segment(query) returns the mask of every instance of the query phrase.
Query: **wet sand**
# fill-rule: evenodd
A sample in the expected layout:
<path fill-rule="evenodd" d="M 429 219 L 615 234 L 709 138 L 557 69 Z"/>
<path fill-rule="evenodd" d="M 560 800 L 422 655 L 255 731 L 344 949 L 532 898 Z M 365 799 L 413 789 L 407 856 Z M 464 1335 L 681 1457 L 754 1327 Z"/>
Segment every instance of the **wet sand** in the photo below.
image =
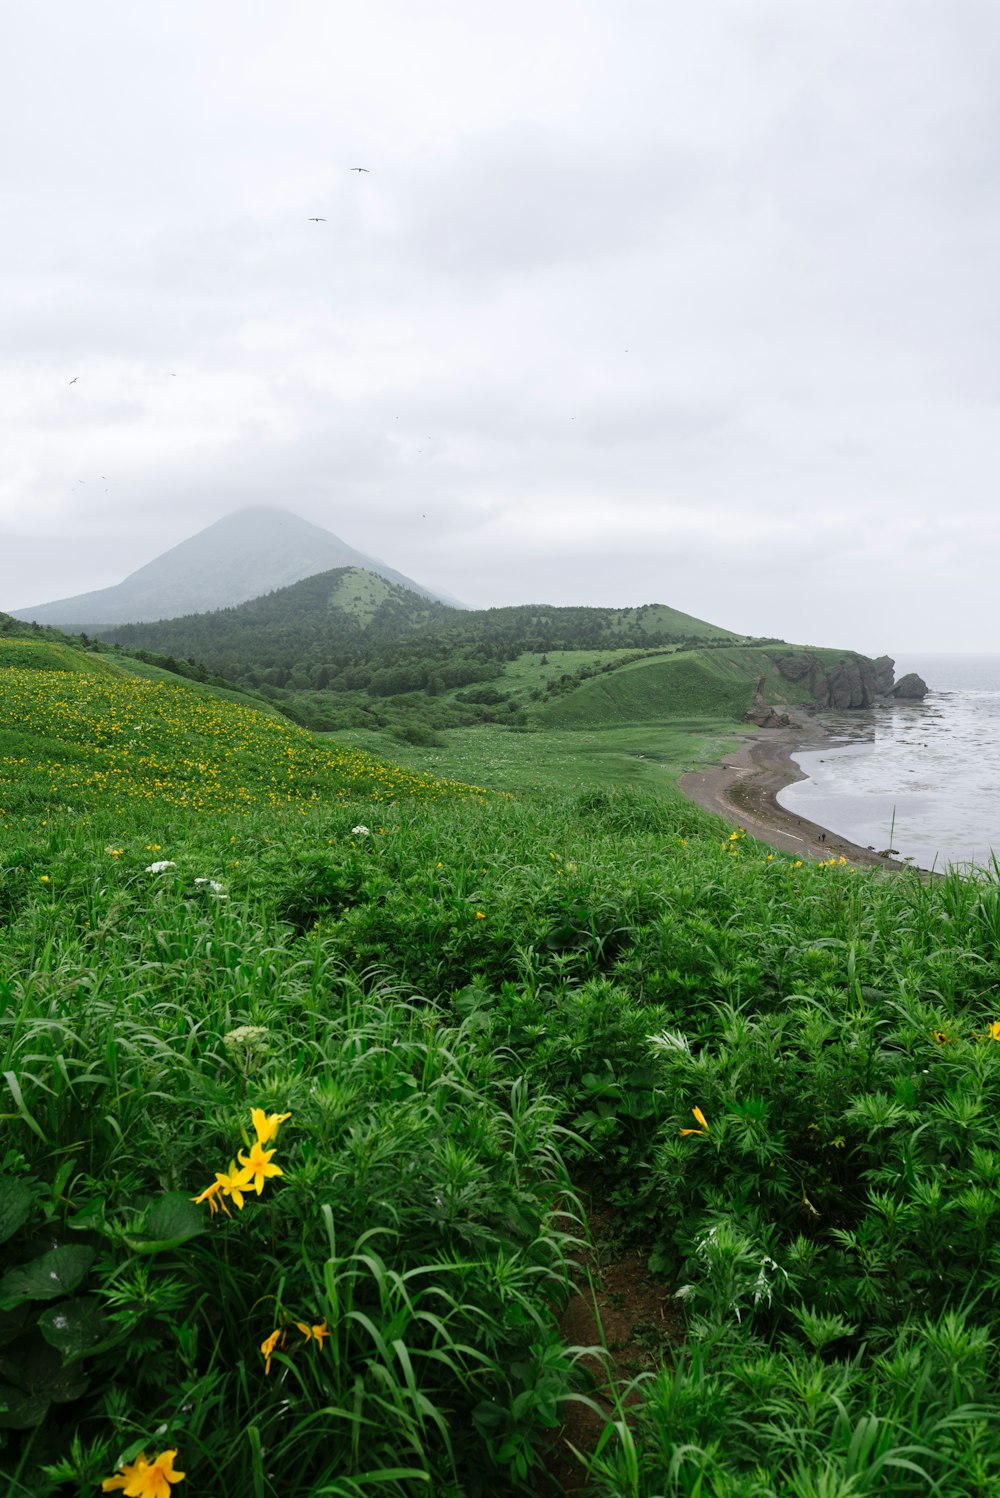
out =
<path fill-rule="evenodd" d="M 739 751 L 726 757 L 719 766 L 687 773 L 678 780 L 679 789 L 689 798 L 763 842 L 806 859 L 822 859 L 843 856 L 852 863 L 898 868 L 902 865 L 879 850 L 860 847 L 836 833 L 784 809 L 777 801 L 777 793 L 784 787 L 806 777 L 791 758 L 792 753 L 821 748 L 832 742 L 831 736 L 815 724 L 801 723 L 789 727 L 753 730 Z"/>

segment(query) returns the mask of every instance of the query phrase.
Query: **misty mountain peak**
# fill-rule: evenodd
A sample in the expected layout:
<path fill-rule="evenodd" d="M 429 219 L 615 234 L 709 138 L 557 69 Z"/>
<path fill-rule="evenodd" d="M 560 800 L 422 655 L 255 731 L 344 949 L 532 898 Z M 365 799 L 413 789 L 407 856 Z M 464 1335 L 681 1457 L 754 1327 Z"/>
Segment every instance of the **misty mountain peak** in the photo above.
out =
<path fill-rule="evenodd" d="M 252 505 L 231 513 L 144 564 L 114 587 L 14 611 L 17 617 L 75 631 L 212 611 L 247 601 L 319 573 L 346 567 L 360 568 L 379 575 L 415 593 L 454 605 L 456 600 L 437 594 L 382 562 L 356 550 L 333 533 L 280 507 Z"/>

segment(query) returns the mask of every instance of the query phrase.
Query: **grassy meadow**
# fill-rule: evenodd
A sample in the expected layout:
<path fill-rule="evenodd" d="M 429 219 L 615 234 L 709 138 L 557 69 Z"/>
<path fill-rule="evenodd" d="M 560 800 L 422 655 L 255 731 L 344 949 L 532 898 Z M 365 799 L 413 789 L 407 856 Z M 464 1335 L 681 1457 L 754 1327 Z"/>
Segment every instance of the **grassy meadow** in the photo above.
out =
<path fill-rule="evenodd" d="M 80 652 L 17 639 L 0 641 L 0 1467 L 11 1498 L 123 1491 L 127 1497 L 454 1498 L 580 1491 L 606 1498 L 854 1498 L 855 1494 L 984 1496 L 1000 1490 L 996 1325 L 1000 1308 L 1000 889 L 992 874 L 966 880 L 798 861 L 762 846 L 678 797 L 675 772 L 718 751 L 732 724 L 678 709 L 675 723 L 524 733 L 487 727 L 448 734 L 444 748 L 405 747 L 406 767 L 363 735 L 318 738 L 255 706 Z M 684 1313 L 682 1340 L 647 1327 L 651 1364 L 630 1378 L 604 1350 L 570 1345 L 560 1315 L 587 1275 L 591 1214 L 599 1207 L 617 1245 L 638 1244 Z M 559 1434 L 571 1409 L 588 1410 L 593 1437 L 572 1452 Z"/>

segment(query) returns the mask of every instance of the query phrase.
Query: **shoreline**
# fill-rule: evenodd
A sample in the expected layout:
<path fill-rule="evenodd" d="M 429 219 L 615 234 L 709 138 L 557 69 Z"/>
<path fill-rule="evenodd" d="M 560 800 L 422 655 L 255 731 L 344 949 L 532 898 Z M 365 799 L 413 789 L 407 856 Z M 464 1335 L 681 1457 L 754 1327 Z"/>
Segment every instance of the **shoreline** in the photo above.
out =
<path fill-rule="evenodd" d="M 793 753 L 826 747 L 834 738 L 816 723 L 801 722 L 778 728 L 763 728 L 737 735 L 745 740 L 740 749 L 726 756 L 719 765 L 683 774 L 677 782 L 679 790 L 689 799 L 729 822 L 734 822 L 759 841 L 806 859 L 842 857 L 855 864 L 898 869 L 903 866 L 887 855 L 855 844 L 837 833 L 783 808 L 776 800 L 779 790 L 807 777 L 791 759 Z"/>

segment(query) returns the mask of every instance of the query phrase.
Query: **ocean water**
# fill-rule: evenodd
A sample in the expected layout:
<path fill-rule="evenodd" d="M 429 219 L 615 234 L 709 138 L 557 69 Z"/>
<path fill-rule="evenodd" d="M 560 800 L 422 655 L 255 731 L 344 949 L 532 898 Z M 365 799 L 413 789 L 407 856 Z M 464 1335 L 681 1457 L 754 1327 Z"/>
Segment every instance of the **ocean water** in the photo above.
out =
<path fill-rule="evenodd" d="M 815 721 L 837 737 L 832 745 L 793 756 L 808 778 L 784 789 L 777 798 L 783 807 L 832 830 L 855 843 L 880 851 L 891 848 L 920 868 L 992 868 L 993 853 L 1000 859 L 1000 655 L 927 654 L 897 656 L 896 680 L 909 671 L 918 671 L 931 689 L 922 703 L 898 703 L 857 712 L 817 713 Z"/>

